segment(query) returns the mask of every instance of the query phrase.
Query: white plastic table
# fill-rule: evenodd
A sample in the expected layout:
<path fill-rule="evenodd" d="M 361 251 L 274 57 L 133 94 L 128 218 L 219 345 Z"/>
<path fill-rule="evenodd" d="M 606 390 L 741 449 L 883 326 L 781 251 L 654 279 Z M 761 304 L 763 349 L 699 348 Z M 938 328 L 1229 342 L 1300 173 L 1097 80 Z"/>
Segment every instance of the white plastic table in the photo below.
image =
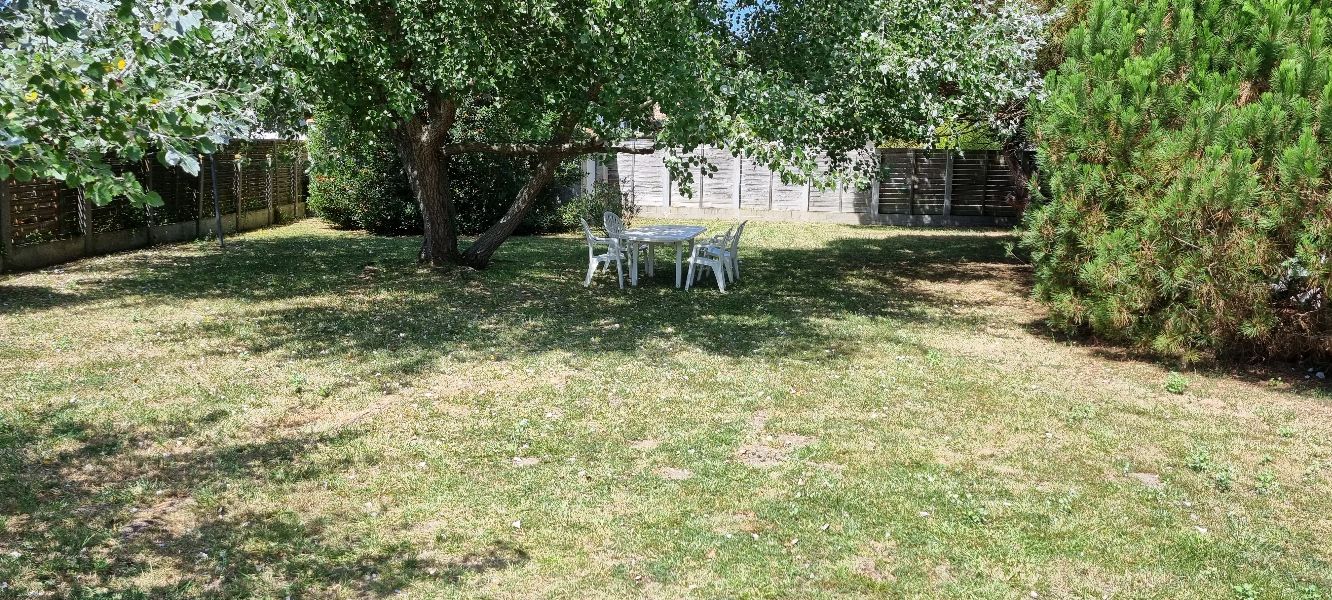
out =
<path fill-rule="evenodd" d="M 621 231 L 621 238 L 629 242 L 631 283 L 635 287 L 638 282 L 638 248 L 640 243 L 648 244 L 650 253 L 655 244 L 675 245 L 675 287 L 682 287 L 683 245 L 687 242 L 692 249 L 694 239 L 706 231 L 706 227 L 683 225 L 654 225 L 633 228 Z M 651 259 L 649 263 L 651 269 Z"/>

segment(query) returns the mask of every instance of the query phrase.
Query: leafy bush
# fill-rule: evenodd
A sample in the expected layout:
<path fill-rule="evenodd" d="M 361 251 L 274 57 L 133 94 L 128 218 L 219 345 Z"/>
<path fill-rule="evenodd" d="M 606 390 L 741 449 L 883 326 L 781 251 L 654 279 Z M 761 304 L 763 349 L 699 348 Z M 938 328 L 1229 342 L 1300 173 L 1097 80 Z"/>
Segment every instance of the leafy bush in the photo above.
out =
<path fill-rule="evenodd" d="M 603 222 L 604 212 L 612 212 L 620 216 L 627 227 L 637 214 L 638 210 L 631 197 L 624 195 L 616 186 L 605 184 L 596 184 L 591 191 L 577 195 L 560 206 L 558 214 L 561 227 L 566 230 L 574 230 L 581 227 L 579 219 L 584 219 L 593 227 L 600 227 Z"/>
<path fill-rule="evenodd" d="M 311 175 L 309 207 L 318 215 L 341 227 L 388 235 L 418 234 L 422 231 L 419 207 L 412 194 L 395 147 L 388 134 L 365 134 L 347 125 L 320 117 L 311 129 L 309 140 Z M 458 226 L 462 234 L 479 234 L 501 217 L 528 178 L 528 168 L 523 159 L 475 154 L 454 156 L 451 165 L 451 179 Z M 576 162 L 565 165 L 518 229 L 519 234 L 547 233 L 568 230 L 559 217 L 560 199 L 578 175 Z M 484 109 L 470 114 L 464 125 L 465 131 L 480 132 L 491 126 L 499 126 Z"/>
<path fill-rule="evenodd" d="M 1217 0 L 1171 1 L 1095 0 L 1083 24 L 1069 32 L 1064 42 L 1065 62 L 1047 81 L 1047 96 L 1034 107 L 1034 136 L 1040 148 L 1040 177 L 1047 192 L 1027 214 L 1022 241 L 1035 266 L 1036 295 L 1050 306 L 1052 324 L 1187 361 L 1223 354 L 1294 357 L 1332 354 L 1332 169 L 1332 47 L 1326 3 L 1309 0 Z"/>
<path fill-rule="evenodd" d="M 387 136 L 367 135 L 335 122 L 319 119 L 309 132 L 308 143 L 311 168 L 308 206 L 314 213 L 339 227 L 364 230 L 381 235 L 402 235 L 419 233 L 421 229 L 420 211 L 409 187 L 395 148 Z"/>

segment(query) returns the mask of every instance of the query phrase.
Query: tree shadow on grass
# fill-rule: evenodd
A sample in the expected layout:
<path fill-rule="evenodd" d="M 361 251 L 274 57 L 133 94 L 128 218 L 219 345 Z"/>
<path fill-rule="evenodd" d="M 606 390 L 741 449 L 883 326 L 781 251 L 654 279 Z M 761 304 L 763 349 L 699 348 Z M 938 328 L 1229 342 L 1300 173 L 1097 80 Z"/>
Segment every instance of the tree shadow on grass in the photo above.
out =
<path fill-rule="evenodd" d="M 370 546 L 336 536 L 337 523 L 285 510 L 231 512 L 217 492 L 254 485 L 287 485 L 328 476 L 347 467 L 345 460 L 310 456 L 311 449 L 346 443 L 361 434 L 350 430 L 314 435 L 283 435 L 166 453 L 153 450 L 165 434 L 189 437 L 222 417 L 208 414 L 193 421 L 191 430 L 133 431 L 83 419 L 71 405 L 48 410 L 10 414 L 0 418 L 0 581 L 0 598 L 32 595 L 93 598 L 248 597 L 283 590 L 293 596 L 342 592 L 358 596 L 388 596 L 417 580 L 434 579 L 456 584 L 466 573 L 510 567 L 528 560 L 523 550 L 501 544 L 456 561 L 442 562 L 422 558 L 421 550 L 403 541 Z"/>
<path fill-rule="evenodd" d="M 942 295 L 919 283 L 981 280 L 1001 286 L 1021 286 L 993 265 L 1012 265 L 1003 248 L 1007 238 L 984 232 L 958 231 L 836 238 L 819 247 L 783 247 L 780 239 L 742 246 L 742 281 L 723 296 L 708 281 L 689 293 L 673 287 L 674 268 L 664 251 L 656 275 L 637 288 L 618 290 L 612 274 L 600 274 L 590 289 L 582 287 L 586 247 L 573 237 L 521 238 L 508 243 L 491 269 L 480 273 L 463 270 L 440 274 L 415 267 L 417 240 L 325 233 L 246 238 L 223 253 L 195 245 L 195 256 L 145 252 L 118 263 L 110 274 L 84 263 L 65 269 L 78 274 L 77 292 L 46 293 L 33 289 L 6 302 L 9 310 L 37 311 L 115 298 L 153 310 L 169 310 L 191 300 L 224 299 L 259 305 L 241 319 L 206 322 L 166 334 L 178 340 L 203 336 L 240 343 L 253 353 L 280 351 L 333 360 L 352 352 L 388 352 L 403 373 L 421 370 L 445 353 L 468 352 L 487 357 L 561 350 L 583 356 L 659 352 L 663 346 L 721 356 L 754 356 L 811 361 L 838 360 L 857 350 L 857 338 L 838 333 L 833 324 L 844 319 L 872 319 L 949 327 L 970 327 L 983 317 L 958 309 L 973 306 L 978 299 Z"/>

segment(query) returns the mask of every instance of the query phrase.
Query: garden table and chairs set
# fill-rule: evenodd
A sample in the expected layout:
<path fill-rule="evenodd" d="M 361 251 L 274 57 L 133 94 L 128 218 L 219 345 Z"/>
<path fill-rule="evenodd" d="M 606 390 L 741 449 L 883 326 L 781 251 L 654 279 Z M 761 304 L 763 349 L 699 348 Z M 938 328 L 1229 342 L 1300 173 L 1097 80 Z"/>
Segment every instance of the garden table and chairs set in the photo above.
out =
<path fill-rule="evenodd" d="M 596 236 L 586 219 L 581 220 L 589 252 L 588 269 L 584 284 L 589 287 L 596 271 L 608 269 L 613 262 L 618 272 L 620 288 L 625 286 L 625 262 L 629 265 L 630 285 L 637 286 L 639 281 L 639 266 L 643 266 L 647 276 L 655 276 L 656 250 L 659 246 L 673 247 L 675 251 L 675 286 L 688 290 L 708 272 L 714 277 L 721 292 L 725 293 L 728 283 L 732 284 L 739 279 L 739 242 L 747 221 L 730 228 L 722 233 L 698 242 L 698 238 L 706 232 L 706 227 L 690 225 L 654 225 L 626 228 L 621 218 L 611 211 L 603 214 L 603 223 L 607 236 Z M 606 252 L 599 252 L 599 247 L 604 247 Z M 687 259 L 685 246 L 689 246 Z"/>

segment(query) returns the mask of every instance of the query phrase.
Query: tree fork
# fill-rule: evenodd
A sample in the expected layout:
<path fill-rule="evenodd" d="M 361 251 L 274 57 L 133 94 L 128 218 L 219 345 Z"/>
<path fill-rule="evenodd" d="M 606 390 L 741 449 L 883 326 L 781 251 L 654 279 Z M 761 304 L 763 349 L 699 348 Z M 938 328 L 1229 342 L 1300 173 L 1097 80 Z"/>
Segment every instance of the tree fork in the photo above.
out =
<path fill-rule="evenodd" d="M 499 220 L 476 239 L 463 255 L 461 264 L 479 269 L 485 268 L 496 250 L 510 237 L 532 209 L 538 197 L 554 177 L 556 171 L 563 160 L 563 155 L 552 155 L 541 157 L 529 180 L 519 192 L 514 201 Z"/>

